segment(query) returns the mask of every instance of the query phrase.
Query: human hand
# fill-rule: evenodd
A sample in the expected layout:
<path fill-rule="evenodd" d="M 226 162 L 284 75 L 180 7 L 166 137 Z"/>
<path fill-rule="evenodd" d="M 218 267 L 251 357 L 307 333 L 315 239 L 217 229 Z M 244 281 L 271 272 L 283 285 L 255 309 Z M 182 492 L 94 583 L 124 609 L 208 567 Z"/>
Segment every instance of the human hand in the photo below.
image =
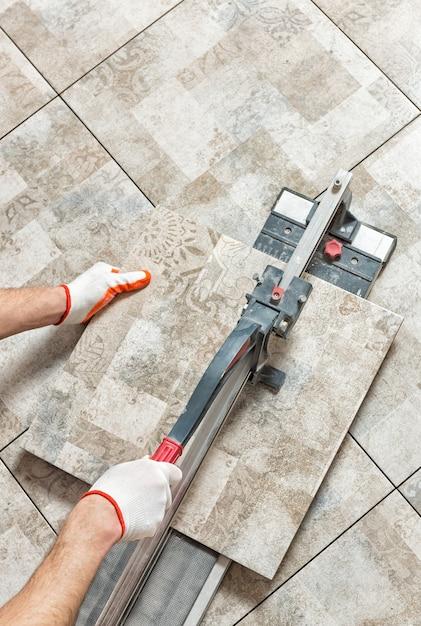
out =
<path fill-rule="evenodd" d="M 131 541 L 153 536 L 158 528 L 166 512 L 172 501 L 171 487 L 177 485 L 182 476 L 181 470 L 173 464 L 157 461 L 145 457 L 138 460 L 115 465 L 105 472 L 92 486 L 83 498 L 93 495 L 100 495 L 113 505 L 121 526 L 121 539 Z"/>
<path fill-rule="evenodd" d="M 144 288 L 148 285 L 151 279 L 150 273 L 146 270 L 127 272 L 123 272 L 104 262 L 97 262 L 90 268 L 68 284 L 62 285 L 66 293 L 66 309 L 57 324 L 74 324 L 86 322 L 94 315 L 113 300 L 116 295 Z"/>

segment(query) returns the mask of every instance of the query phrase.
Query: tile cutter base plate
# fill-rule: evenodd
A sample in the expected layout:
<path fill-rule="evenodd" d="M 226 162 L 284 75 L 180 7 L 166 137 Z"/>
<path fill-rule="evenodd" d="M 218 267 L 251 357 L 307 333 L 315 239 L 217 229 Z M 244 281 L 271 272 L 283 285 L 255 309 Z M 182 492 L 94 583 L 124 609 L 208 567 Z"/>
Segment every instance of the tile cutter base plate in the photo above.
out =
<path fill-rule="evenodd" d="M 239 324 L 253 318 L 253 312 L 262 304 L 267 307 L 268 316 L 274 320 L 272 331 L 284 338 L 296 321 L 312 287 L 299 277 L 306 271 L 361 297 L 367 296 L 375 280 L 389 259 L 396 245 L 396 237 L 358 221 L 350 212 L 351 195 L 348 186 L 351 175 L 340 170 L 320 203 L 286 188 L 281 191 L 262 230 L 255 243 L 255 248 L 288 263 L 285 273 L 271 266 L 267 267 L 262 278 L 256 277 L 257 284 L 253 294 L 249 295 Z M 132 626 L 194 626 L 200 623 L 231 562 L 228 558 L 169 528 L 163 534 L 138 583 L 131 573 L 130 564 L 136 564 L 139 544 L 116 544 L 103 562 L 81 608 L 77 622 L 77 626 L 117 626 L 121 624 Z M 282 383 L 284 374 L 264 363 L 259 369 L 254 362 L 251 378 L 252 382 L 263 382 L 278 389 Z M 251 358 L 249 364 L 238 363 L 234 366 L 242 376 L 251 368 Z M 281 299 L 284 309 L 275 321 L 273 313 L 282 309 L 279 304 Z M 232 405 L 227 402 L 222 405 L 227 415 Z M 272 298 L 266 296 L 269 285 L 273 285 Z M 261 355 L 265 356 L 265 346 L 260 346 Z M 133 588 L 126 594 L 125 585 Z M 238 385 L 238 396 L 243 387 Z"/>

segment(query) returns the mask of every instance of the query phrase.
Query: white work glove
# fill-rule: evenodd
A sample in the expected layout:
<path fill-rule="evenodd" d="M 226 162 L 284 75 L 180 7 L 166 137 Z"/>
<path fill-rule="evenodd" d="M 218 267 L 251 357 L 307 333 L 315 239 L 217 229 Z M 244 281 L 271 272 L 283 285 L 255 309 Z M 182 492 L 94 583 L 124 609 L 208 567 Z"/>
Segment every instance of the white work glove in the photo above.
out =
<path fill-rule="evenodd" d="M 66 310 L 57 324 L 74 324 L 86 322 L 95 314 L 109 303 L 117 295 L 121 293 L 141 289 L 149 284 L 151 277 L 150 273 L 146 270 L 127 272 L 123 272 L 104 262 L 97 262 L 90 268 L 68 284 L 60 285 L 66 290 Z"/>
<path fill-rule="evenodd" d="M 108 470 L 93 484 L 91 488 L 83 497 L 96 494 L 104 497 L 114 506 L 122 528 L 121 540 L 132 541 L 153 536 L 163 519 L 166 511 L 172 502 L 171 486 L 175 486 L 181 480 L 182 474 L 181 469 L 170 463 L 152 460 L 147 457 L 138 460 L 115 465 Z"/>

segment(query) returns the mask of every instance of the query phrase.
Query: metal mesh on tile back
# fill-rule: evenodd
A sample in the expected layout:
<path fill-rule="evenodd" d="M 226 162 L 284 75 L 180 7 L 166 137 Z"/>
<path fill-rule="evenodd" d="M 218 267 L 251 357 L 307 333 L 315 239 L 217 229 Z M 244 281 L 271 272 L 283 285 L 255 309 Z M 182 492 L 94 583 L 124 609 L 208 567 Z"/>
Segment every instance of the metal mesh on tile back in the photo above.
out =
<path fill-rule="evenodd" d="M 129 626 L 182 626 L 186 620 L 210 573 L 218 559 L 217 553 L 173 530 L 143 588 L 128 614 L 121 622 Z M 112 549 L 104 560 L 86 596 L 79 613 L 76 626 L 95 626 L 100 615 L 137 544 L 133 543 L 128 545 L 118 544 Z"/>
<path fill-rule="evenodd" d="M 182 626 L 187 618 L 193 605 L 217 560 L 218 556 L 215 552 L 180 534 L 173 531 L 135 604 L 124 622 L 126 626 Z"/>

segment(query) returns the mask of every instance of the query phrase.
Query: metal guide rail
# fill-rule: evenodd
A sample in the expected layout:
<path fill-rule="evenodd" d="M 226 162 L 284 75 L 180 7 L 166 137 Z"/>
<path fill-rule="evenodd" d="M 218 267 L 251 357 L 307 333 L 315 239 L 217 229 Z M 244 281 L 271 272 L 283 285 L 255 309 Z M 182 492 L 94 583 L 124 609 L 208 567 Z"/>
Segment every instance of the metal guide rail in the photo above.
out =
<path fill-rule="evenodd" d="M 248 295 L 240 319 L 211 362 L 171 431 L 151 458 L 175 463 L 181 457 L 182 480 L 173 492 L 173 501 L 160 528 L 153 538 L 127 545 L 116 545 L 104 561 L 83 603 L 77 622 L 78 626 L 116 626 L 123 624 L 146 626 L 193 626 L 200 623 L 230 563 L 229 559 L 171 529 L 171 521 L 201 464 L 247 382 L 255 383 L 262 382 L 278 392 L 285 377 L 284 373 L 268 365 L 268 342 L 271 335 L 287 338 L 311 293 L 312 285 L 301 277 L 306 270 L 358 295 L 366 296 L 377 275 L 390 257 L 396 244 L 396 238 L 357 221 L 349 211 L 351 196 L 349 189 L 351 174 L 340 169 L 319 202 L 283 188 L 255 244 L 256 248 L 287 262 L 284 271 L 268 264 L 261 278 L 256 276 L 256 285 L 252 293 Z"/>

